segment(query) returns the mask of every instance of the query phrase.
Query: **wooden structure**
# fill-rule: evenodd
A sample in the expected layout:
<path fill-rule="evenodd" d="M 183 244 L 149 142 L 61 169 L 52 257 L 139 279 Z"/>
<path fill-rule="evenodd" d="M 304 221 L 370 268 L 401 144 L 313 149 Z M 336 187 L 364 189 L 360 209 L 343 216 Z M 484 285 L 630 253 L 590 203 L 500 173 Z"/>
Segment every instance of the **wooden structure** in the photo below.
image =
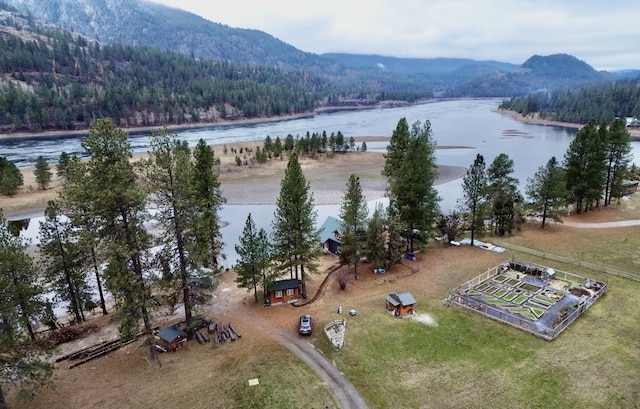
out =
<path fill-rule="evenodd" d="M 225 326 L 224 324 L 214 322 L 210 322 L 208 326 L 208 333 L 212 335 L 216 347 L 227 340 L 234 341 L 242 336 L 231 323 Z"/>
<path fill-rule="evenodd" d="M 302 293 L 302 281 L 295 279 L 287 279 L 272 282 L 267 285 L 265 297 L 265 305 L 276 305 L 297 302 Z"/>
<path fill-rule="evenodd" d="M 342 221 L 336 218 L 329 216 L 322 225 L 320 233 L 320 242 L 325 253 L 329 253 L 340 256 L 341 238 L 340 232 Z"/>
<path fill-rule="evenodd" d="M 386 310 L 391 314 L 397 317 L 404 317 L 409 316 L 414 314 L 414 306 L 416 302 L 415 298 L 408 292 L 402 292 L 398 293 L 391 293 L 385 296 L 386 306 Z"/>
<path fill-rule="evenodd" d="M 622 186 L 623 190 L 623 195 L 629 195 L 633 194 L 637 192 L 638 188 L 639 181 L 635 180 L 628 180 L 623 182 Z"/>
<path fill-rule="evenodd" d="M 187 343 L 187 333 L 179 329 L 177 325 L 172 325 L 160 329 L 157 335 L 158 338 L 156 342 L 158 349 L 164 352 L 171 351 L 176 351 L 180 347 Z"/>

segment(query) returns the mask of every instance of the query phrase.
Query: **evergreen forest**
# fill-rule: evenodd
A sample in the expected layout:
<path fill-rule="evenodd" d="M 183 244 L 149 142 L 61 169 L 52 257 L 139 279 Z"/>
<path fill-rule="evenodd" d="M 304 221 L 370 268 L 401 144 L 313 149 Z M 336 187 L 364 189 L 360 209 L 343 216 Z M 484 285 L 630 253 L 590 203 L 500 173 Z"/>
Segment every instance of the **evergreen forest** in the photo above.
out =
<path fill-rule="evenodd" d="M 598 83 L 567 89 L 558 90 L 551 92 L 540 92 L 512 98 L 502 102 L 499 108 L 518 112 L 524 117 L 536 115 L 542 118 L 564 122 L 586 124 L 592 119 L 599 123 L 611 123 L 615 118 L 640 117 L 640 78 L 634 79 L 622 79 L 612 83 Z"/>
<path fill-rule="evenodd" d="M 176 52 L 117 44 L 103 44 L 68 31 L 40 25 L 33 20 L 6 19 L 0 27 L 0 71 L 5 79 L 0 84 L 0 131 L 4 133 L 86 129 L 99 118 L 109 117 L 120 127 L 153 127 L 312 113 L 320 105 L 340 106 L 359 103 L 372 104 L 384 98 L 411 102 L 432 96 L 430 91 L 399 85 L 399 81 L 381 74 L 366 79 L 345 76 L 340 79 L 303 70 L 289 70 L 276 66 L 264 66 L 209 60 Z"/>

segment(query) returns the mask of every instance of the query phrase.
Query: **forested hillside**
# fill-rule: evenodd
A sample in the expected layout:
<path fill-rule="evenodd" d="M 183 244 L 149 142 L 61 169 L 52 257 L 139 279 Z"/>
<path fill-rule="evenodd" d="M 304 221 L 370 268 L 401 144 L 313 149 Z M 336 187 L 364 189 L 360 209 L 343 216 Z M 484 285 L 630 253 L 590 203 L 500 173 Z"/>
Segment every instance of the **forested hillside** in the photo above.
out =
<path fill-rule="evenodd" d="M 214 61 L 226 61 L 242 65 L 266 66 L 314 73 L 344 89 L 348 99 L 367 99 L 371 100 L 390 99 L 412 102 L 418 99 L 434 96 L 455 97 L 508 97 L 527 94 L 536 90 L 562 88 L 594 81 L 605 81 L 613 78 L 611 74 L 599 73 L 586 63 L 566 54 L 532 57 L 521 66 L 497 61 L 478 61 L 461 58 L 398 58 L 382 56 L 330 53 L 319 55 L 299 50 L 263 31 L 231 27 L 205 19 L 192 13 L 141 0 L 2 0 L 23 12 L 106 43 L 149 47 Z"/>
<path fill-rule="evenodd" d="M 535 114 L 543 118 L 565 122 L 580 123 L 584 124 L 593 119 L 598 123 L 610 123 L 617 117 L 621 118 L 630 117 L 640 117 L 640 78 L 619 80 L 614 83 L 601 83 L 569 89 L 557 90 L 551 93 L 545 92 L 536 93 L 526 96 L 512 98 L 501 103 L 500 108 L 518 112 L 524 116 Z"/>
<path fill-rule="evenodd" d="M 314 111 L 317 99 L 331 94 L 331 86 L 318 76 L 300 71 L 287 72 L 277 68 L 241 65 L 203 60 L 171 52 L 117 45 L 104 45 L 69 32 L 52 30 L 11 14 L 4 14 L 4 25 L 0 25 L 0 71 L 3 79 L 0 88 L 0 127 L 3 132 L 87 128 L 96 118 L 110 117 L 121 126 L 154 126 L 192 122 L 285 115 Z"/>
<path fill-rule="evenodd" d="M 556 54 L 547 56 L 533 55 L 517 69 L 509 72 L 496 71 L 488 74 L 475 76 L 463 83 L 451 88 L 447 95 L 451 97 L 461 97 L 471 95 L 479 97 L 514 96 L 520 96 L 541 90 L 548 91 L 567 88 L 589 83 L 609 82 L 609 75 L 599 72 L 585 62 L 566 54 Z"/>
<path fill-rule="evenodd" d="M 0 2 L 0 108 L 4 114 L 0 118 L 0 132 L 86 129 L 97 118 L 110 116 L 120 127 L 151 126 L 269 117 L 313 112 L 318 105 L 342 105 L 369 104 L 388 99 L 411 102 L 432 96 L 428 89 L 409 82 L 405 84 L 384 73 L 365 78 L 347 72 L 344 76 L 321 75 L 310 72 L 266 65 L 242 64 L 204 59 L 176 52 L 116 44 L 104 44 L 38 20 L 17 14 Z"/>

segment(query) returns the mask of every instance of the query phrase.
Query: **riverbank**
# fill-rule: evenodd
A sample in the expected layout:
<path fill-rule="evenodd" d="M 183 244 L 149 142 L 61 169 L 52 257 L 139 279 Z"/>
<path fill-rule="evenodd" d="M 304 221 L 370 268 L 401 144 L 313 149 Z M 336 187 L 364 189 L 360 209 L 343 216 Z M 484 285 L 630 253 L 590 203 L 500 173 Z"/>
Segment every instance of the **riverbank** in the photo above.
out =
<path fill-rule="evenodd" d="M 581 129 L 585 124 L 565 122 L 557 121 L 541 118 L 536 114 L 524 117 L 518 112 L 510 110 L 503 110 L 497 109 L 496 112 L 505 115 L 509 116 L 514 119 L 521 122 L 546 126 L 553 126 L 577 129 Z M 640 128 L 627 128 L 630 135 L 630 139 L 633 141 L 640 141 Z"/>
<path fill-rule="evenodd" d="M 331 159 L 322 154 L 314 158 L 301 158 L 300 164 L 309 184 L 316 205 L 328 205 L 341 203 L 349 177 L 353 173 L 358 174 L 365 199 L 372 200 L 384 197 L 386 186 L 386 180 L 381 173 L 384 166 L 384 159 L 381 153 L 365 151 L 336 153 Z M 212 145 L 215 157 L 220 159 L 221 164 L 218 169 L 221 188 L 228 205 L 252 205 L 275 204 L 280 191 L 280 186 L 288 161 L 275 159 L 261 165 L 253 164 L 237 166 L 234 151 L 254 151 L 263 145 L 264 141 L 231 143 L 222 145 Z M 20 168 L 24 179 L 24 184 L 13 197 L 0 196 L 0 208 L 8 219 L 17 220 L 41 216 L 48 201 L 57 198 L 62 182 L 55 176 L 47 190 L 37 190 L 33 166 Z M 439 165 L 439 173 L 436 184 L 443 184 L 464 176 L 466 168 L 457 166 Z M 354 138 L 357 143 L 386 141 L 389 137 L 362 136 Z M 147 154 L 135 154 L 133 160 L 139 160 L 145 158 Z M 55 173 L 55 165 L 51 163 L 51 170 Z M 439 149 L 450 149 L 455 147 L 447 146 Z"/>
<path fill-rule="evenodd" d="M 215 122 L 160 125 L 155 126 L 135 127 L 121 127 L 131 135 L 152 133 L 161 129 L 166 126 L 169 131 L 174 132 L 189 130 L 205 129 L 228 126 L 257 124 L 273 122 L 287 121 L 315 116 L 316 112 L 304 113 L 278 116 L 274 117 L 246 118 L 234 120 L 222 120 Z M 34 138 L 43 138 L 67 136 L 85 136 L 89 134 L 89 128 L 85 129 L 47 131 L 41 132 L 30 132 L 0 133 L 0 140 L 7 139 Z"/>

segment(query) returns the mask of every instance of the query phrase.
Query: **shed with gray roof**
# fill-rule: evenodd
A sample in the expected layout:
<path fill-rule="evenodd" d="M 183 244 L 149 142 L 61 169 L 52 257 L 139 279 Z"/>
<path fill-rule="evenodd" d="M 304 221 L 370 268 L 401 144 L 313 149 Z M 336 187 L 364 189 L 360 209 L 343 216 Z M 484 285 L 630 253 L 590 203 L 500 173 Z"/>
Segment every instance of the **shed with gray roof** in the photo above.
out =
<path fill-rule="evenodd" d="M 386 306 L 386 310 L 391 314 L 397 317 L 404 317 L 409 316 L 414 314 L 414 306 L 417 302 L 410 292 L 399 292 L 397 293 L 391 293 L 385 296 Z"/>

